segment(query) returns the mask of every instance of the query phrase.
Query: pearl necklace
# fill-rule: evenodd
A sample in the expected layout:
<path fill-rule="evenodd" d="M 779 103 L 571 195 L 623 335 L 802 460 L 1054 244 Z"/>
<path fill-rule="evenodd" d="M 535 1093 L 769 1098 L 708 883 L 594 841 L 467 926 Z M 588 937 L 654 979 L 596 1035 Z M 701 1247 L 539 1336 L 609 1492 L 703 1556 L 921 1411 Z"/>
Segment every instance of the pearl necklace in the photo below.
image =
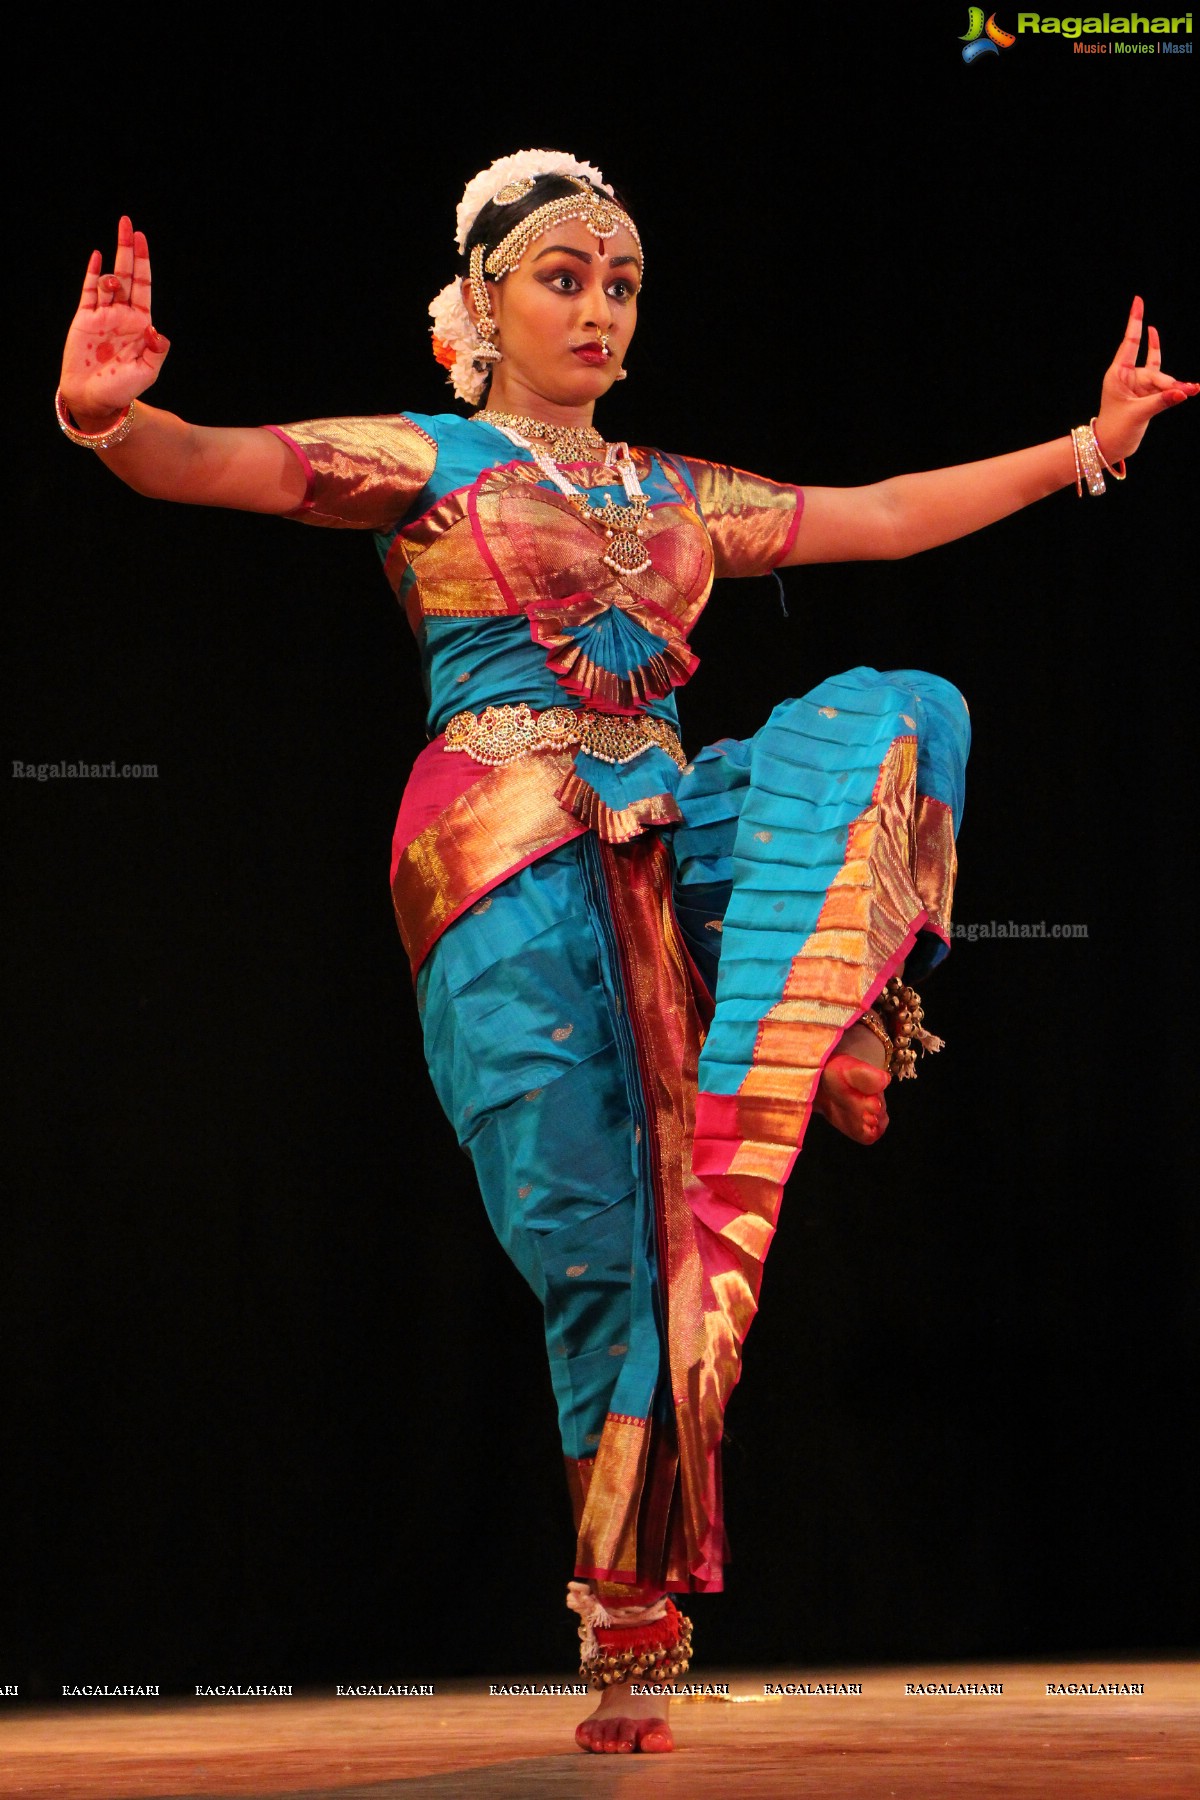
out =
<path fill-rule="evenodd" d="M 604 532 L 610 544 L 602 562 L 616 573 L 623 575 L 638 575 L 653 565 L 641 540 L 649 508 L 626 444 L 618 443 L 606 446 L 605 465 L 615 467 L 626 496 L 626 505 L 615 504 L 609 495 L 598 508 L 589 499 L 587 493 L 576 488 L 540 446 L 522 435 L 513 425 L 499 423 L 502 415 L 492 414 L 488 420 L 516 445 L 528 451 L 544 475 L 579 511 L 589 525 Z M 521 420 L 522 424 L 541 423 Z"/>

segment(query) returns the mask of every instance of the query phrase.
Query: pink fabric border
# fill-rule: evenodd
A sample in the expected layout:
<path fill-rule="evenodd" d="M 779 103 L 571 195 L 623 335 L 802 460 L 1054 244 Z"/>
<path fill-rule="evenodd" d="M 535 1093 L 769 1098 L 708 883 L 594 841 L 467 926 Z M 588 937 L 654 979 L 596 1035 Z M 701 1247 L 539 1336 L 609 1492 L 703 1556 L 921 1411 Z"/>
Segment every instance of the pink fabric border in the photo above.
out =
<path fill-rule="evenodd" d="M 274 425 L 264 425 L 262 429 L 274 435 L 294 453 L 300 462 L 306 477 L 306 492 L 302 503 L 282 517 L 291 518 L 313 509 L 315 492 L 315 474 L 310 460 L 304 448 L 282 428 Z"/>
<path fill-rule="evenodd" d="M 795 486 L 797 502 L 793 520 L 784 544 L 781 550 L 777 567 L 783 564 L 793 546 L 803 515 L 805 504 L 805 494 L 802 488 Z"/>

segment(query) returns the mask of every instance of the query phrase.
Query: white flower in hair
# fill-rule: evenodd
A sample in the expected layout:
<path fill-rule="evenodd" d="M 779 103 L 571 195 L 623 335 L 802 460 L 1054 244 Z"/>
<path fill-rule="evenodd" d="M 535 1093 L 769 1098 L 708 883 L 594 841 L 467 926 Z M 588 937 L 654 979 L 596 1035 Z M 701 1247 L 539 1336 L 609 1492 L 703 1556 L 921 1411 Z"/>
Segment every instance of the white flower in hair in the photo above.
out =
<path fill-rule="evenodd" d="M 462 297 L 461 282 L 456 278 L 445 286 L 429 305 L 428 311 L 433 323 L 432 329 L 435 336 L 444 344 L 455 347 L 477 337 L 473 325 Z"/>
<path fill-rule="evenodd" d="M 467 238 L 481 209 L 499 192 L 511 183 L 550 174 L 572 176 L 594 183 L 612 198 L 614 189 L 605 182 L 599 169 L 566 153 L 548 150 L 526 150 L 499 158 L 467 184 L 457 211 L 456 243 L 460 254 L 464 253 Z"/>
<path fill-rule="evenodd" d="M 460 280 L 451 281 L 430 303 L 428 311 L 433 321 L 432 332 L 435 342 L 435 356 L 449 371 L 448 380 L 458 398 L 472 404 L 477 403 L 482 394 L 487 371 L 474 368 L 474 359 L 480 347 L 480 340 L 462 298 Z M 453 351 L 453 362 L 448 364 L 444 354 L 439 354 L 439 345 L 446 353 Z"/>

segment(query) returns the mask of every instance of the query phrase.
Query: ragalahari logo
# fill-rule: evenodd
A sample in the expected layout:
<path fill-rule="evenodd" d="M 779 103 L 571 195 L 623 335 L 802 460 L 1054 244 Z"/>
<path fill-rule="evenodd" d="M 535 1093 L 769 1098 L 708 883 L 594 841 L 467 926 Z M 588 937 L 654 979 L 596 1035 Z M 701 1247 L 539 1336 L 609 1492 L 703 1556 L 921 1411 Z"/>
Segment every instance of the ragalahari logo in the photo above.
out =
<path fill-rule="evenodd" d="M 980 6 L 970 6 L 968 10 L 969 29 L 960 40 L 964 46 L 962 51 L 963 61 L 969 64 L 984 54 L 998 54 L 1000 49 L 1011 47 L 1016 41 L 1014 36 L 997 26 L 994 12 L 986 18 Z"/>

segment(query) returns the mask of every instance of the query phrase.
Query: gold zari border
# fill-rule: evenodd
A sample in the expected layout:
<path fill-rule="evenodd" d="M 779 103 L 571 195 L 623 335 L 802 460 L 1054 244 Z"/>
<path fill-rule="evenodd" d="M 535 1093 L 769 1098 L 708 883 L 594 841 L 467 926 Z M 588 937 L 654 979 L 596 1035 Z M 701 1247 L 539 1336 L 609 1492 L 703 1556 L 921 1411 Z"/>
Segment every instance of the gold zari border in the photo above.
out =
<path fill-rule="evenodd" d="M 926 795 L 918 795 L 915 819 L 915 881 L 931 921 L 943 934 L 948 934 L 957 870 L 957 860 L 952 809 L 948 804 Z"/>
<path fill-rule="evenodd" d="M 763 1265 L 776 1225 L 783 1188 L 804 1132 L 821 1069 L 841 1031 L 861 1013 L 872 989 L 902 955 L 915 925 L 941 896 L 948 908 L 954 847 L 944 831 L 948 820 L 927 809 L 923 838 L 915 792 L 917 749 L 914 738 L 895 739 L 881 762 L 870 803 L 849 825 L 843 862 L 827 891 L 813 930 L 793 959 L 779 999 L 762 1018 L 750 1067 L 734 1097 L 713 1099 L 704 1129 L 720 1128 L 704 1147 L 707 1192 L 701 1229 L 711 1232 L 704 1258 L 706 1272 L 700 1328 L 675 1341 L 679 1317 L 668 1302 L 668 1332 L 690 1553 L 696 1537 L 707 1550 L 707 1573 L 718 1574 L 722 1545 L 719 1457 L 725 1408 L 738 1377 L 742 1344 L 757 1309 Z M 730 1154 L 719 1172 L 710 1158 L 723 1139 Z"/>
<path fill-rule="evenodd" d="M 584 831 L 585 825 L 566 812 L 555 796 L 555 785 L 569 774 L 572 759 L 570 751 L 550 752 L 490 770 L 454 801 L 401 854 L 393 884 L 393 900 L 399 930 L 415 974 L 442 930 L 463 907 L 522 865 Z"/>
<path fill-rule="evenodd" d="M 647 1121 L 660 1280 L 673 1371 L 695 1360 L 695 1323 L 702 1315 L 702 1279 L 692 1217 L 686 1200 L 702 1022 L 673 910 L 669 852 L 656 836 L 625 847 L 603 843 L 600 852 L 619 950 L 625 1000 L 635 1040 Z M 696 1497 L 709 1493 L 709 1484 L 681 1466 L 675 1420 L 636 1423 L 610 1414 L 591 1468 L 572 1471 L 578 1535 L 577 1574 L 598 1579 L 691 1588 L 691 1571 L 707 1561 L 707 1549 L 721 1522 L 695 1509 Z"/>

